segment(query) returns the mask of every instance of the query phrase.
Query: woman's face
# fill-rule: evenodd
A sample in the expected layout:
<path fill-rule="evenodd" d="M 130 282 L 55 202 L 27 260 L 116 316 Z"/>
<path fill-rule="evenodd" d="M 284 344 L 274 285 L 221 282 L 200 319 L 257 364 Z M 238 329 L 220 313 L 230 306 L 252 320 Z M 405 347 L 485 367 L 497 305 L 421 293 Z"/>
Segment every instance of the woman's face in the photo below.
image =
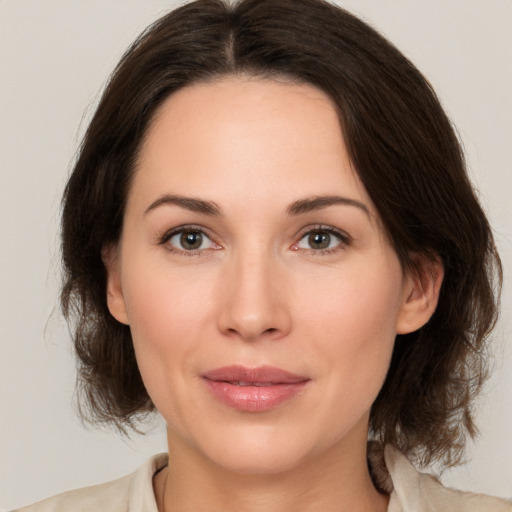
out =
<path fill-rule="evenodd" d="M 150 396 L 167 423 L 171 447 L 237 472 L 277 472 L 328 454 L 338 456 L 365 444 L 370 407 L 384 382 L 396 334 L 416 329 L 410 308 L 415 282 L 403 273 L 398 258 L 383 234 L 377 213 L 348 158 L 335 109 L 326 95 L 311 86 L 233 78 L 184 88 L 166 100 L 151 125 L 141 151 L 128 199 L 121 242 L 107 257 L 109 272 L 108 296 L 110 310 L 118 320 L 130 325 L 140 372 Z"/>

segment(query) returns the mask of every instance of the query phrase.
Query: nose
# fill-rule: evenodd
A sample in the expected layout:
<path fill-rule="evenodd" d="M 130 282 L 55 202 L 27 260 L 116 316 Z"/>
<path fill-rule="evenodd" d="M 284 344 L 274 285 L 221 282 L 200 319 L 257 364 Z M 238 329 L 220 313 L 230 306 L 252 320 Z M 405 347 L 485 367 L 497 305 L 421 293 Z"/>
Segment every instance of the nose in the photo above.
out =
<path fill-rule="evenodd" d="M 218 320 L 218 328 L 224 334 L 247 341 L 255 341 L 261 339 L 278 339 L 284 337 L 290 332 L 292 325 L 291 313 L 287 297 L 287 291 L 284 264 L 262 254 L 250 256 L 240 256 L 234 259 L 223 272 L 222 279 L 222 295 Z"/>

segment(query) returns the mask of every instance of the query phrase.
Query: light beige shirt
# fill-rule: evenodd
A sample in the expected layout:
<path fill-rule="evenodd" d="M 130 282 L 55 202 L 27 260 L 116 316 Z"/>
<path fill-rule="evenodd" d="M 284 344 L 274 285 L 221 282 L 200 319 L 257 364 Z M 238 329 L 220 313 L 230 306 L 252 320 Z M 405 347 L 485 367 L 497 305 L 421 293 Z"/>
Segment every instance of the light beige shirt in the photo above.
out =
<path fill-rule="evenodd" d="M 445 488 L 431 475 L 419 473 L 402 454 L 392 447 L 386 447 L 384 454 L 385 465 L 370 457 L 372 471 L 382 487 L 387 487 L 390 493 L 388 512 L 512 512 L 512 504 L 500 499 L 473 493 L 462 492 Z M 67 492 L 28 507 L 22 508 L 17 512 L 158 512 L 153 491 L 152 480 L 155 473 L 166 465 L 168 461 L 167 454 L 160 454 L 151 458 L 133 474 L 112 482 Z"/>

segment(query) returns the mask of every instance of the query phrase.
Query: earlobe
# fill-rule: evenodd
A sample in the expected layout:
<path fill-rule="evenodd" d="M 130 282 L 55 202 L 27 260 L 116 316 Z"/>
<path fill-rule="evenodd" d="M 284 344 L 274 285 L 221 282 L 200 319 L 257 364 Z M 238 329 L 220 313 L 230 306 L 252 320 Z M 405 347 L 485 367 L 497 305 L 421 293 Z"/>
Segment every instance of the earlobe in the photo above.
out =
<path fill-rule="evenodd" d="M 439 296 L 444 275 L 444 270 L 440 258 L 431 259 L 431 258 L 417 256 L 415 263 L 415 269 L 411 271 L 405 276 L 403 297 L 401 307 L 397 319 L 396 330 L 397 334 L 405 334 L 413 332 L 419 329 L 427 323 L 437 307 Z"/>
<path fill-rule="evenodd" d="M 106 269 L 107 275 L 107 284 L 106 288 L 107 298 L 107 305 L 112 316 L 122 324 L 129 325 L 128 319 L 122 287 L 120 267 L 120 260 L 118 252 L 118 247 L 114 245 L 108 245 L 103 248 L 102 253 L 102 259 Z"/>

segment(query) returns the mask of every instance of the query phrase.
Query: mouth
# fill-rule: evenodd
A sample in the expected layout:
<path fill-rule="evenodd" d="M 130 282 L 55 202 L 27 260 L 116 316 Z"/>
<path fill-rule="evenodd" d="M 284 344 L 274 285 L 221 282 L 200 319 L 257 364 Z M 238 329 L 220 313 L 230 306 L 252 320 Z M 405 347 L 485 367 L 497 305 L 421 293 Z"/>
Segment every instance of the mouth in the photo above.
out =
<path fill-rule="evenodd" d="M 201 376 L 214 397 L 223 404 L 240 411 L 253 412 L 262 412 L 271 410 L 300 395 L 310 380 L 308 377 L 297 375 L 282 369 L 268 366 L 253 368 L 246 368 L 242 366 L 228 366 L 209 371 Z"/>
<path fill-rule="evenodd" d="M 233 381 L 227 381 L 229 384 L 237 386 L 250 386 L 263 387 L 282 384 L 279 382 L 253 382 Z"/>

